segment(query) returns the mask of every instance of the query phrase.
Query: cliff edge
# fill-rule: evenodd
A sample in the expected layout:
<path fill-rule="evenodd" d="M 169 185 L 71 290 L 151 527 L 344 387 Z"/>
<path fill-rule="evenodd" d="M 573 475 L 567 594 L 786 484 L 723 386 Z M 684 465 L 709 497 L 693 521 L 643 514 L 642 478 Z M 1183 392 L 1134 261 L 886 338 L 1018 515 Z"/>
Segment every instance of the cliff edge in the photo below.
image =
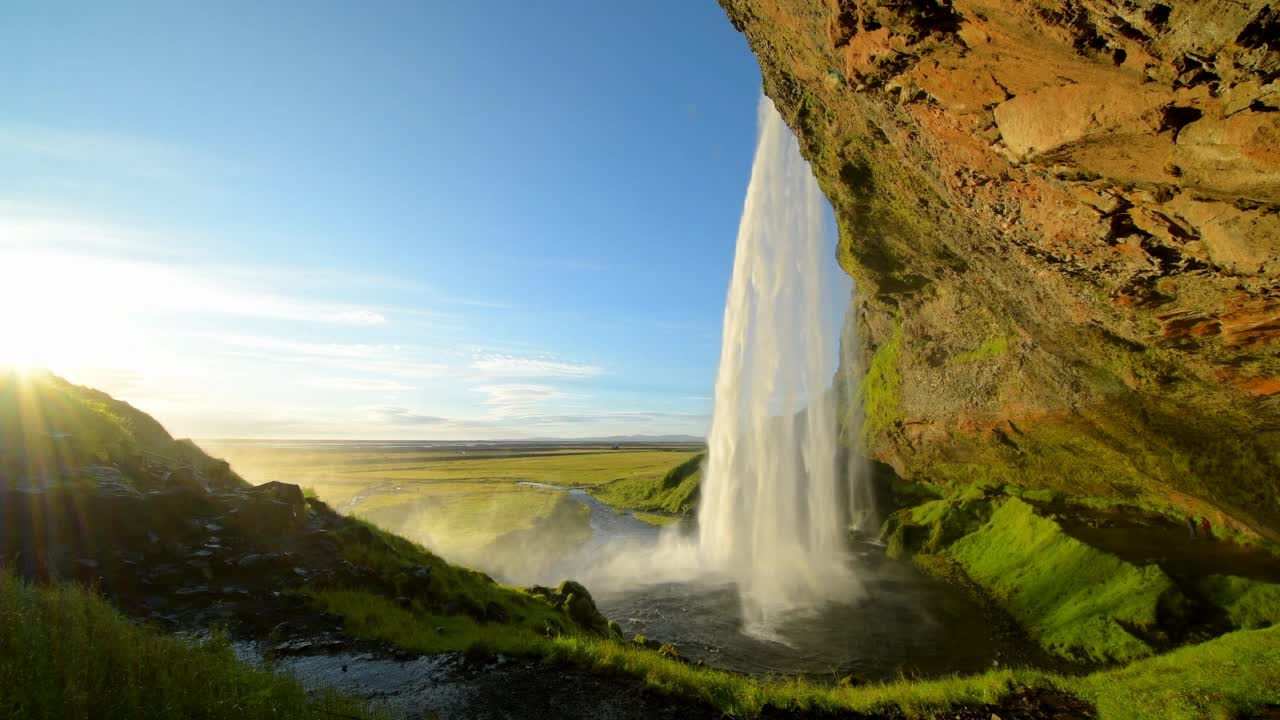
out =
<path fill-rule="evenodd" d="M 765 88 L 797 135 L 840 224 L 839 262 L 858 282 L 859 345 L 864 363 L 865 441 L 870 453 L 903 476 L 943 484 L 982 479 L 1208 515 L 1243 533 L 1280 539 L 1280 111 L 1280 4 L 1258 0 L 720 0 L 759 58 Z"/>

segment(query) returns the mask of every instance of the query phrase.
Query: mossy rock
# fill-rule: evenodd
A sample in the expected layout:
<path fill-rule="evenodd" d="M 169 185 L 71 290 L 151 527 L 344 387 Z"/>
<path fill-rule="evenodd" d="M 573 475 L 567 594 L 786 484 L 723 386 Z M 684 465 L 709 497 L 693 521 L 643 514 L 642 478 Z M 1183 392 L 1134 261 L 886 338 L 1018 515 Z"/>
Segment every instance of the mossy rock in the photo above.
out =
<path fill-rule="evenodd" d="M 582 628 L 606 637 L 610 635 L 610 622 L 598 609 L 588 590 L 581 584 L 572 580 L 565 580 L 555 589 L 539 586 L 535 586 L 525 589 L 529 594 L 539 597 L 565 613 L 569 619 Z"/>
<path fill-rule="evenodd" d="M 982 486 L 970 486 L 943 498 L 893 512 L 884 522 L 881 529 L 881 535 L 888 545 L 887 554 L 894 559 L 900 559 L 911 553 L 936 553 L 979 528 L 992 513 L 992 504 L 987 498 L 990 489 Z"/>
<path fill-rule="evenodd" d="M 1157 565 L 1135 566 L 1066 535 L 1054 520 L 1038 516 L 1031 506 L 1015 497 L 997 501 L 988 521 L 947 548 L 943 554 L 959 563 L 971 578 L 994 596 L 1045 649 L 1072 661 L 1125 662 L 1152 654 L 1154 648 L 1141 636 L 1158 635 L 1166 624 L 1180 623 L 1192 604 Z"/>

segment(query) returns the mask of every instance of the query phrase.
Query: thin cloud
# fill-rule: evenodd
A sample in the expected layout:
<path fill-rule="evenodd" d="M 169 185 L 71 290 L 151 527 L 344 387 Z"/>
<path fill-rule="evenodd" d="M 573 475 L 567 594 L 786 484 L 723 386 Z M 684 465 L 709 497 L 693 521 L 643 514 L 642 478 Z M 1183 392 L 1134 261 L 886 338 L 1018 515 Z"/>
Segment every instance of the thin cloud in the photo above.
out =
<path fill-rule="evenodd" d="M 506 354 L 489 354 L 476 359 L 470 364 L 471 368 L 484 374 L 499 377 L 595 377 L 605 373 L 604 368 L 593 365 L 565 362 L 547 358 L 529 357 Z"/>
<path fill-rule="evenodd" d="M 447 424 L 451 422 L 448 418 L 428 415 L 413 411 L 407 408 L 395 406 L 383 406 L 371 409 L 372 413 L 378 421 L 389 424 L 405 426 L 435 426 Z"/>
<path fill-rule="evenodd" d="M 77 287 L 78 293 L 129 317 L 152 315 L 224 315 L 328 324 L 357 325 L 382 325 L 388 320 L 381 312 L 360 306 L 332 304 L 234 286 L 208 274 L 173 265 L 39 250 L 42 244 L 38 236 L 24 235 L 15 237 L 16 232 L 31 231 L 31 226 L 8 226 L 0 221 L 0 236 L 8 240 L 0 249 L 0 266 L 17 278 L 57 278 L 62 285 Z"/>
<path fill-rule="evenodd" d="M 397 392 L 413 390 L 414 387 L 392 380 L 345 378 L 319 378 L 303 381 L 302 384 L 323 389 L 380 392 Z"/>
<path fill-rule="evenodd" d="M 476 387 L 472 390 L 489 395 L 482 403 L 493 408 L 497 415 L 507 417 L 532 414 L 535 408 L 547 402 L 577 398 L 577 396 L 564 392 L 552 386 L 537 384 L 497 384 Z"/>
<path fill-rule="evenodd" d="M 347 344 L 333 343 L 311 343 L 277 338 L 257 336 L 211 334 L 202 336 L 236 350 L 228 350 L 228 354 L 286 364 L 307 365 L 354 372 L 377 376 L 391 376 L 406 379 L 420 379 L 441 377 L 452 373 L 448 365 L 418 360 L 411 349 L 396 345 Z"/>
<path fill-rule="evenodd" d="M 649 411 L 604 411 L 573 414 L 529 416 L 525 421 L 545 425 L 568 424 L 601 423 L 613 423 L 620 422 L 627 423 L 646 423 L 680 421 L 685 422 L 704 422 L 710 419 L 710 415 L 695 413 L 680 413 Z"/>
<path fill-rule="evenodd" d="M 48 162 L 86 166 L 105 176 L 139 178 L 145 180 L 170 183 L 176 181 L 198 182 L 233 170 L 234 166 L 223 158 L 199 152 L 184 145 L 138 137 L 83 129 L 68 129 L 29 125 L 0 124 L 0 151 L 11 154 L 28 156 Z"/>

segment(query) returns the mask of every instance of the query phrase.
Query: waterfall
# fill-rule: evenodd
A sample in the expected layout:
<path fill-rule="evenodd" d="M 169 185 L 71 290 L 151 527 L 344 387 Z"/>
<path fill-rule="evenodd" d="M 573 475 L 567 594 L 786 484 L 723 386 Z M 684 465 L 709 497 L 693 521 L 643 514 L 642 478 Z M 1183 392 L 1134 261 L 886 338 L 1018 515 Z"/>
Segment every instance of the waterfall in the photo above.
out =
<path fill-rule="evenodd" d="M 769 99 L 761 98 L 758 143 L 737 240 L 736 255 L 724 315 L 722 342 L 699 517 L 698 553 L 703 566 L 730 579 L 738 587 L 748 628 L 768 628 L 778 613 L 851 597 L 858 592 L 845 549 L 851 503 L 860 495 L 843 486 L 848 468 L 841 468 L 836 388 L 832 383 L 839 355 L 838 334 L 826 316 L 832 265 L 824 215 L 824 199 L 794 137 Z M 856 428 L 845 428 L 856 439 Z"/>
<path fill-rule="evenodd" d="M 721 350 L 696 535 L 690 536 L 677 527 L 668 528 L 654 542 L 622 539 L 569 563 L 594 591 L 619 594 L 647 585 L 678 583 L 737 587 L 746 633 L 784 642 L 784 619 L 835 602 L 849 602 L 862 594 L 847 549 L 849 527 L 872 527 L 866 472 L 854 449 L 860 441 L 860 401 L 855 386 L 861 372 L 853 349 L 856 336 L 855 313 L 845 312 L 844 346 L 838 319 L 848 303 L 834 305 L 848 282 L 833 262 L 825 201 L 795 139 L 768 98 L 760 99 L 759 137 L 738 236 L 733 270 L 724 313 Z"/>

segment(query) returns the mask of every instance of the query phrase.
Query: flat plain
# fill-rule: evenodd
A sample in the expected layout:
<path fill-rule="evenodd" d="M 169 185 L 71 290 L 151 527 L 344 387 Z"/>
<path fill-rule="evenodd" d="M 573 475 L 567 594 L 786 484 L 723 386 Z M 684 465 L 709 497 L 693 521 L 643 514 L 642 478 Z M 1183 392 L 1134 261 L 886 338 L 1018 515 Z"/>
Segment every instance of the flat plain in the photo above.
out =
<path fill-rule="evenodd" d="M 298 484 L 340 512 L 355 515 L 418 542 L 452 560 L 472 563 L 492 572 L 541 566 L 585 540 L 589 535 L 589 508 L 569 498 L 568 489 L 589 488 L 617 481 L 656 481 L 703 449 L 697 444 L 641 444 L 465 443 L 325 442 L 237 440 L 209 440 L 198 442 L 210 454 L 228 460 L 234 469 L 254 485 L 273 480 Z M 518 557 L 510 557 L 513 544 L 524 546 Z"/>

